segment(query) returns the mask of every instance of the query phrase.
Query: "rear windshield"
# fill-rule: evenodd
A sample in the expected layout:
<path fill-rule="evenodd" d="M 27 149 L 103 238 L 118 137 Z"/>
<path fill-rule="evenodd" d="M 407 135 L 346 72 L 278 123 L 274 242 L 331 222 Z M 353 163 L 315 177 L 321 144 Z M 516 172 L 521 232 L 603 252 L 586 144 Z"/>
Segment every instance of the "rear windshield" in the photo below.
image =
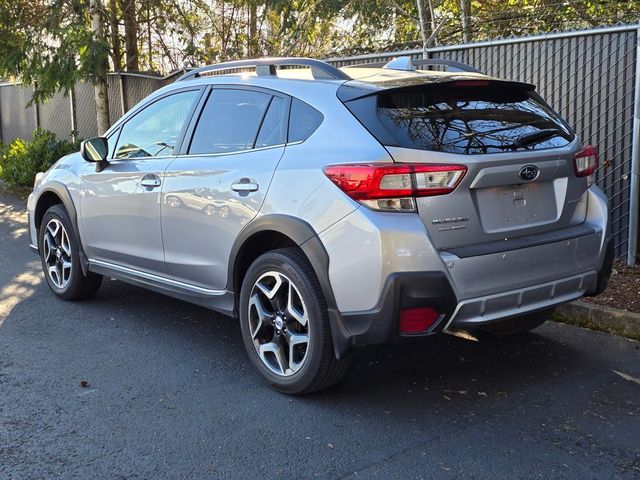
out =
<path fill-rule="evenodd" d="M 346 103 L 359 120 L 385 145 L 460 154 L 482 154 L 526 150 L 539 150 L 565 146 L 573 140 L 573 133 L 554 111 L 531 89 L 508 87 L 498 83 L 482 86 L 431 85 L 382 92 L 372 96 L 354 100 Z"/>

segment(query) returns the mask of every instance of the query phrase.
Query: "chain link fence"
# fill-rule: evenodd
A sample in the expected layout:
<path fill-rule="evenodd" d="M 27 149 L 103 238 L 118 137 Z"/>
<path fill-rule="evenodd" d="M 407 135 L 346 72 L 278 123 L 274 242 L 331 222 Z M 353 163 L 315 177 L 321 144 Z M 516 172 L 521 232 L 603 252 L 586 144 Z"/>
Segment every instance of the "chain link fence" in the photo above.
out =
<path fill-rule="evenodd" d="M 622 25 L 613 27 L 498 40 L 461 45 L 444 46 L 428 49 L 427 58 L 457 60 L 471 65 L 492 76 L 535 84 L 542 96 L 575 128 L 583 142 L 598 145 L 602 166 L 597 175 L 597 182 L 609 195 L 616 255 L 620 257 L 627 255 L 630 262 L 635 262 L 638 212 L 630 205 L 638 198 L 631 195 L 633 174 L 632 159 L 637 155 L 640 141 L 634 133 L 634 118 L 638 116 L 636 77 L 640 29 L 638 25 Z M 97 130 L 93 86 L 79 82 L 68 96 L 60 92 L 45 104 L 27 106 L 32 93 L 29 87 L 10 85 L 0 86 L 0 140 L 7 143 L 17 137 L 28 138 L 37 126 L 53 131 L 60 137 L 68 137 L 74 130 L 81 139 L 94 136 Z M 109 100 L 111 120 L 115 120 L 153 91 L 176 80 L 184 72 L 177 72 L 166 77 L 137 74 L 118 73 L 109 75 Z M 403 54 L 421 59 L 423 50 L 415 49 L 328 59 L 334 66 L 341 66 L 386 61 Z"/>

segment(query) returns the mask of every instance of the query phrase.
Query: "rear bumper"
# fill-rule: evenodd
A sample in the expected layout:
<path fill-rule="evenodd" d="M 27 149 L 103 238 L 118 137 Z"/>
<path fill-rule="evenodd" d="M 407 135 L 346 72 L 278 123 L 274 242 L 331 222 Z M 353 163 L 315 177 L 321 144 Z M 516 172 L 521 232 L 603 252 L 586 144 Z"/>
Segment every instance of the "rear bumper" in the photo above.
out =
<path fill-rule="evenodd" d="M 342 314 L 341 319 L 343 336 L 347 344 L 355 345 L 389 343 L 403 338 L 399 332 L 399 313 L 402 308 L 431 307 L 437 310 L 441 316 L 423 335 L 427 335 L 441 331 L 454 312 L 457 304 L 457 300 L 450 283 L 445 275 L 440 272 L 404 272 L 390 275 L 387 281 L 378 305 L 371 310 Z"/>
<path fill-rule="evenodd" d="M 586 192 L 588 206 L 584 222 L 578 226 L 521 240 L 495 242 L 470 249 L 457 248 L 450 251 L 436 251 L 420 218 L 413 214 L 378 213 L 362 207 L 319 235 L 329 257 L 329 278 L 336 302 L 330 310 L 334 343 L 340 353 L 350 345 L 386 343 L 402 338 L 399 332 L 399 313 L 402 308 L 421 307 L 435 307 L 444 314 L 424 335 L 450 328 L 468 327 L 547 308 L 604 291 L 610 274 L 613 257 L 607 199 L 595 185 Z"/>
<path fill-rule="evenodd" d="M 388 277 L 381 297 L 375 308 L 365 311 L 342 313 L 330 311 L 335 345 L 339 355 L 354 345 L 393 343 L 405 338 L 400 334 L 399 323 L 400 310 L 404 308 L 425 307 L 435 308 L 441 315 L 431 328 L 418 336 L 429 335 L 450 329 L 470 329 L 502 319 L 518 316 L 570 302 L 586 295 L 596 295 L 606 288 L 611 272 L 613 260 L 613 243 L 610 238 L 602 254 L 595 259 L 600 268 L 558 278 L 514 288 L 502 288 L 500 292 L 468 298 L 460 298 L 455 291 L 455 286 L 445 272 L 406 272 L 393 274 Z"/>
<path fill-rule="evenodd" d="M 596 288 L 599 272 L 591 271 L 585 273 L 544 283 L 477 298 L 465 300 L 459 303 L 444 329 L 465 329 L 502 319 L 520 316 L 534 311 L 541 310 L 578 299 Z"/>
<path fill-rule="evenodd" d="M 342 355 L 352 345 L 394 343 L 404 338 L 399 332 L 399 313 L 402 308 L 425 307 L 435 308 L 442 315 L 431 328 L 420 335 L 429 335 L 449 329 L 470 329 L 499 320 L 523 315 L 572 301 L 586 295 L 594 295 L 605 290 L 611 272 L 613 257 L 613 243 L 609 239 L 600 270 L 592 270 L 543 282 L 472 298 L 460 299 L 456 294 L 449 278 L 442 272 L 411 272 L 397 273 L 389 276 L 379 302 L 373 310 L 344 313 L 330 312 L 335 343 Z"/>

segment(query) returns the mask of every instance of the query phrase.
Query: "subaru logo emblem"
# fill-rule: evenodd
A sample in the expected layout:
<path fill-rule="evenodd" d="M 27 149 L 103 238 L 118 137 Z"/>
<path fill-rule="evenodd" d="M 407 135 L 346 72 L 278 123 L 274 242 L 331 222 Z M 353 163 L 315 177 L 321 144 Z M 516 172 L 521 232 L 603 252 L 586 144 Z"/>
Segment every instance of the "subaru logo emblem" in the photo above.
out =
<path fill-rule="evenodd" d="M 519 175 L 522 180 L 527 181 L 532 181 L 537 179 L 540 173 L 538 167 L 531 165 L 527 165 L 520 170 Z"/>

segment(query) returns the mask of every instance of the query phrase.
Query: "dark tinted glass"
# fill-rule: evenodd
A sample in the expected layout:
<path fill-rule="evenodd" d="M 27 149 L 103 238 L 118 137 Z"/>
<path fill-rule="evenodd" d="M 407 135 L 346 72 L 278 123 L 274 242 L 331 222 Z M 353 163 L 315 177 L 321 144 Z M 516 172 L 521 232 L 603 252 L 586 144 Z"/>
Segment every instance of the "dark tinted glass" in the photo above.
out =
<path fill-rule="evenodd" d="M 325 117 L 317 110 L 305 103 L 293 98 L 291 106 L 288 141 L 289 143 L 304 141 L 319 127 Z"/>
<path fill-rule="evenodd" d="M 431 87 L 383 93 L 378 96 L 377 113 L 379 121 L 397 146 L 450 153 L 471 154 L 495 153 L 522 150 L 537 150 L 565 146 L 572 140 L 573 134 L 543 100 L 534 92 L 521 89 L 510 89 L 498 86 L 481 87 L 429 86 Z"/>
<path fill-rule="evenodd" d="M 286 129 L 287 125 L 285 116 L 286 110 L 285 101 L 279 97 L 273 97 L 270 105 L 261 127 L 256 141 L 255 148 L 262 148 L 277 145 L 283 145 L 286 141 Z"/>
<path fill-rule="evenodd" d="M 134 158 L 156 156 L 168 156 L 173 155 L 181 131 L 187 119 L 193 105 L 199 94 L 199 91 L 188 91 L 174 94 L 159 100 L 153 103 L 137 114 L 122 127 L 115 152 L 114 158 Z"/>
<path fill-rule="evenodd" d="M 252 149 L 266 110 L 271 99 L 271 95 L 259 92 L 244 90 L 221 90 L 215 89 L 211 94 L 203 110 L 195 130 L 189 152 L 191 154 L 214 154 L 234 152 Z"/>

